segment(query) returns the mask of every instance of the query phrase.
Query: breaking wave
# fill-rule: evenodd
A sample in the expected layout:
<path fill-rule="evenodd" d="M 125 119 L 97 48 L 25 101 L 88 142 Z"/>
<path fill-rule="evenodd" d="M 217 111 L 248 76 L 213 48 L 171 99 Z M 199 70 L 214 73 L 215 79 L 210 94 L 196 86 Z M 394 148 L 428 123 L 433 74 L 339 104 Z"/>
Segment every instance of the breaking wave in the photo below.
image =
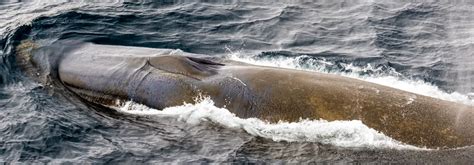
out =
<path fill-rule="evenodd" d="M 231 52 L 227 58 L 237 61 L 258 65 L 302 70 L 333 74 L 354 78 L 382 85 L 387 86 L 414 93 L 439 99 L 461 103 L 469 105 L 474 105 L 474 100 L 469 95 L 465 95 L 457 92 L 447 93 L 435 85 L 426 82 L 422 80 L 407 78 L 392 68 L 373 67 L 370 63 L 362 67 L 354 65 L 350 63 L 335 63 L 321 58 L 317 59 L 304 55 L 292 57 L 278 57 L 267 58 L 255 56 L 245 56 L 237 52 Z M 330 69 L 337 65 L 338 69 Z M 366 74 L 371 73 L 373 74 Z"/>
<path fill-rule="evenodd" d="M 150 115 L 162 117 L 171 117 L 175 118 L 179 121 L 194 125 L 200 124 L 202 122 L 210 122 L 218 124 L 231 129 L 241 129 L 252 135 L 269 139 L 276 141 L 299 142 L 313 142 L 347 148 L 381 148 L 398 149 L 421 150 L 428 150 L 426 149 L 404 144 L 393 139 L 363 124 L 360 120 L 342 121 L 310 120 L 302 119 L 298 122 L 289 122 L 269 123 L 256 118 L 250 118 L 244 119 L 238 117 L 225 108 L 216 107 L 211 99 L 207 97 L 201 97 L 196 100 L 196 104 L 185 103 L 180 106 L 169 107 L 162 110 L 157 110 L 132 101 L 125 102 L 114 108 L 121 112 L 137 115 Z"/>

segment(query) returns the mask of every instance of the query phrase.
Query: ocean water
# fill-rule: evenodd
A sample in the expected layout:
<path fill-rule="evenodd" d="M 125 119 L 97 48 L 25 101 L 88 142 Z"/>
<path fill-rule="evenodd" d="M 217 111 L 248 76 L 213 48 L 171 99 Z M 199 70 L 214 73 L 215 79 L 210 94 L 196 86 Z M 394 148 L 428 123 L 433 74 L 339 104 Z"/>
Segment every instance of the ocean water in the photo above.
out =
<path fill-rule="evenodd" d="M 346 121 L 302 120 L 298 122 L 270 124 L 260 120 L 239 118 L 224 108 L 214 106 L 212 99 L 202 96 L 196 104 L 189 104 L 157 110 L 129 101 L 114 107 L 103 107 L 87 103 L 71 94 L 60 86 L 48 86 L 30 78 L 18 67 L 16 47 L 23 41 L 33 41 L 37 47 L 46 47 L 64 40 L 72 40 L 102 44 L 174 49 L 179 51 L 217 56 L 254 64 L 329 73 L 355 78 L 441 99 L 474 106 L 474 3 L 469 1 L 381 1 L 361 0 L 353 1 L 275 2 L 271 1 L 255 2 L 190 2 L 180 1 L 162 2 L 140 1 L 0 1 L 0 154 L 0 162 L 57 163 L 263 163 L 431 163 L 468 164 L 474 161 L 474 147 L 470 146 L 454 149 L 433 149 L 419 148 L 401 143 L 368 127 L 358 120 Z"/>

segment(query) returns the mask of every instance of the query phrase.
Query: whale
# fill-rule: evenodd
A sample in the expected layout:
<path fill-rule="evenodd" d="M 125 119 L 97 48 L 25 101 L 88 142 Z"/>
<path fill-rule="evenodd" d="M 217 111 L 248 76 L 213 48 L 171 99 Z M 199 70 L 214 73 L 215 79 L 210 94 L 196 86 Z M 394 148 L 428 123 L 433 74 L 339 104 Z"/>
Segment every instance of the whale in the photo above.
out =
<path fill-rule="evenodd" d="M 194 103 L 199 95 L 211 98 L 217 107 L 224 107 L 237 116 L 243 118 L 258 118 L 267 122 L 274 123 L 282 121 L 295 122 L 305 119 L 334 121 L 339 120 L 360 120 L 366 125 L 400 142 L 414 146 L 430 148 L 454 148 L 474 145 L 474 106 L 447 101 L 357 79 L 331 74 L 254 65 L 231 60 L 227 58 L 182 52 L 178 50 L 83 43 L 69 45 L 68 49 L 57 50 L 56 54 L 60 54 L 53 67 L 57 72 L 56 79 L 71 92 L 88 102 L 103 105 L 114 105 L 119 100 L 130 100 L 157 109 L 181 105 L 185 103 Z M 35 56 L 36 52 L 42 52 L 34 50 L 31 56 Z M 35 61 L 35 57 L 28 57 L 29 60 Z"/>

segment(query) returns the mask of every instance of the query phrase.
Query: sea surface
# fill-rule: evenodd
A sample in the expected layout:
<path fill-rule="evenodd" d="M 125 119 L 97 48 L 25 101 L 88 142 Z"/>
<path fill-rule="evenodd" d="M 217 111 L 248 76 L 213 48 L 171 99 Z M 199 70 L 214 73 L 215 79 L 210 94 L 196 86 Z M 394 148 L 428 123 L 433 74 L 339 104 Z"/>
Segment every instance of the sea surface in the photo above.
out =
<path fill-rule="evenodd" d="M 223 107 L 216 107 L 211 99 L 204 96 L 196 103 L 156 110 L 130 101 L 121 106 L 108 108 L 90 104 L 76 97 L 62 87 L 35 81 L 24 72 L 17 62 L 18 46 L 23 42 L 33 43 L 38 48 L 69 40 L 101 44 L 173 49 L 177 51 L 211 55 L 261 65 L 328 73 L 355 78 L 445 100 L 474 105 L 474 1 L 394 1 L 390 0 L 306 1 L 212 2 L 163 1 L 159 2 L 134 0 L 128 1 L 68 1 L 0 0 L 0 163 L 95 163 L 126 164 L 157 163 L 326 163 L 335 164 L 358 163 L 404 163 L 471 164 L 474 160 L 474 146 L 451 149 L 431 149 L 415 147 L 398 142 L 368 127 L 358 120 L 348 121 L 303 120 L 293 123 L 283 122 L 272 124 L 253 118 L 248 119 L 238 118 Z"/>

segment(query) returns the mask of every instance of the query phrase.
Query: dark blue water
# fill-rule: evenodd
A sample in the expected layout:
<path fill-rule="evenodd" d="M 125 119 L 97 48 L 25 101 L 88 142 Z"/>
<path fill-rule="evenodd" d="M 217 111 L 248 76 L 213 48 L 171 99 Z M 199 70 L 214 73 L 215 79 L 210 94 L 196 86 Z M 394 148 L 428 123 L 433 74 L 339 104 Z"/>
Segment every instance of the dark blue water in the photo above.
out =
<path fill-rule="evenodd" d="M 0 146 L 0 162 L 58 163 L 62 162 L 125 163 L 167 163 L 276 162 L 317 162 L 348 163 L 369 162 L 468 163 L 474 161 L 474 147 L 450 150 L 418 151 L 377 148 L 347 148 L 322 144 L 317 142 L 279 142 L 250 135 L 242 130 L 229 129 L 221 125 L 205 122 L 195 125 L 189 125 L 172 118 L 161 118 L 120 113 L 103 107 L 87 104 L 59 87 L 49 87 L 37 82 L 25 75 L 16 60 L 17 46 L 23 41 L 33 41 L 37 47 L 45 47 L 64 40 L 72 40 L 114 45 L 177 49 L 187 52 L 220 56 L 236 52 L 250 56 L 257 60 L 272 59 L 281 57 L 300 58 L 300 65 L 316 65 L 308 61 L 316 60 L 330 62 L 324 69 L 333 72 L 354 73 L 366 76 L 394 75 L 406 81 L 418 80 L 439 88 L 441 92 L 450 93 L 456 92 L 467 97 L 474 94 L 474 5 L 469 2 L 439 2 L 345 1 L 335 2 L 329 1 L 288 3 L 282 2 L 264 2 L 260 3 L 246 2 L 204 2 L 196 3 L 158 2 L 82 3 L 72 2 L 41 2 L 1 1 L 0 6 Z M 346 66 L 351 63 L 354 67 L 365 67 L 369 65 L 377 68 L 358 72 Z"/>

